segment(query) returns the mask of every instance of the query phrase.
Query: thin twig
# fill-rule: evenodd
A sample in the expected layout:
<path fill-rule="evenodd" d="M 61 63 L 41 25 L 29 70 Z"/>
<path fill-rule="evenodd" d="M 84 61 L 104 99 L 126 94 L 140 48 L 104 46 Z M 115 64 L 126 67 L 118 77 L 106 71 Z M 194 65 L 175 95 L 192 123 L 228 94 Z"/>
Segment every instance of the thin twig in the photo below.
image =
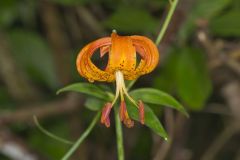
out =
<path fill-rule="evenodd" d="M 229 126 L 224 129 L 224 131 L 219 134 L 210 146 L 203 155 L 201 159 L 202 160 L 210 160 L 214 159 L 215 156 L 220 150 L 224 145 L 234 134 L 240 130 L 240 128 L 238 124 L 233 124 Z"/>
<path fill-rule="evenodd" d="M 41 131 L 45 134 L 53 139 L 54 139 L 60 142 L 67 144 L 72 144 L 74 143 L 70 141 L 62 138 L 53 134 L 54 133 L 51 133 L 42 127 L 39 122 L 36 116 L 34 114 L 33 118 L 34 122 L 39 129 Z"/>
<path fill-rule="evenodd" d="M 79 146 L 86 138 L 92 130 L 95 125 L 99 119 L 101 112 L 99 111 L 93 119 L 89 126 L 88 127 L 79 138 L 70 149 L 64 156 L 61 160 L 68 160 L 70 157 L 76 150 Z"/>
<path fill-rule="evenodd" d="M 221 66 L 225 65 L 236 73 L 240 76 L 240 65 L 238 61 L 235 57 L 236 56 L 231 56 L 236 52 L 229 51 L 225 51 L 225 48 L 226 44 L 224 43 L 221 45 L 218 44 L 217 41 L 213 41 L 209 36 L 205 30 L 199 30 L 197 34 L 197 37 L 200 43 L 206 50 L 208 54 L 209 60 L 209 68 L 213 70 L 214 69 L 220 66 Z M 220 53 L 222 54 L 219 54 Z"/>
<path fill-rule="evenodd" d="M 78 16 L 83 23 L 87 25 L 92 32 L 98 36 L 101 37 L 106 35 L 106 33 L 104 29 L 100 24 L 98 21 L 92 14 L 88 9 L 82 6 L 78 6 L 77 8 L 77 12 Z"/>
<path fill-rule="evenodd" d="M 15 111 L 7 112 L 1 111 L 0 116 L 0 124 L 8 125 L 14 123 L 20 123 L 31 122 L 32 120 L 32 116 L 35 115 L 39 117 L 37 118 L 43 118 L 51 116 L 69 113 L 73 112 L 80 109 L 79 105 L 81 102 L 81 98 L 79 98 L 79 96 L 75 94 L 71 94 L 66 98 L 60 99 L 62 100 L 54 100 L 54 101 L 43 104 L 34 105 L 22 107 L 19 107 L 23 109 L 19 109 Z"/>
<path fill-rule="evenodd" d="M 240 113 L 240 106 L 239 108 L 240 101 L 239 96 L 240 98 L 240 83 L 238 81 L 234 80 L 235 81 L 231 81 L 223 87 L 221 93 L 222 91 L 222 94 L 226 100 L 230 109 L 234 119 L 237 121 L 239 121 L 240 119 L 239 117 Z"/>
<path fill-rule="evenodd" d="M 232 111 L 233 118 L 231 122 L 216 138 L 212 143 L 210 146 L 203 155 L 201 159 L 202 160 L 210 160 L 214 159 L 217 154 L 222 148 L 229 139 L 238 132 L 240 131 L 239 120 L 239 112 L 240 114 L 239 105 L 239 100 L 240 94 L 239 90 L 240 86 L 238 82 L 236 81 L 232 81 L 225 85 L 226 86 L 222 89 L 222 93 L 227 102 L 229 106 Z"/>

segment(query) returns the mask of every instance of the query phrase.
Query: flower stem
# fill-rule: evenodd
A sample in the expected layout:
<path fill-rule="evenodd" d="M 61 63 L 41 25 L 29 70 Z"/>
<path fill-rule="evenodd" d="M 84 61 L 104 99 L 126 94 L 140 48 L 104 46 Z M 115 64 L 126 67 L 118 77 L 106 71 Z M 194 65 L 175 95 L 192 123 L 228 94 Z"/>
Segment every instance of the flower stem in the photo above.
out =
<path fill-rule="evenodd" d="M 118 160 L 124 160 L 124 154 L 123 139 L 122 128 L 120 120 L 118 113 L 118 111 L 116 107 L 114 107 L 115 121 L 116 132 L 117 138 L 116 136 L 117 144 L 118 156 Z"/>
<path fill-rule="evenodd" d="M 99 111 L 93 119 L 89 126 L 88 127 L 84 132 L 79 138 L 73 145 L 70 149 L 64 156 L 61 160 L 68 160 L 70 157 L 76 150 L 79 146 L 85 139 L 89 134 L 99 119 L 100 117 L 101 112 Z"/>
<path fill-rule="evenodd" d="M 175 10 L 178 2 L 178 0 L 170 0 L 170 9 L 165 20 L 161 29 L 155 41 L 155 44 L 158 46 L 160 43 L 163 37 L 166 32 L 168 26 Z M 135 80 L 131 81 L 127 87 L 127 91 L 128 90 L 134 85 L 137 80 L 136 78 Z"/>
<path fill-rule="evenodd" d="M 172 0 L 170 3 L 170 9 L 164 22 L 162 28 L 159 33 L 157 38 L 155 42 L 156 46 L 157 44 L 158 46 L 161 41 L 163 37 L 166 32 L 166 30 L 169 24 L 173 14 L 177 5 L 178 1 L 179 0 Z"/>

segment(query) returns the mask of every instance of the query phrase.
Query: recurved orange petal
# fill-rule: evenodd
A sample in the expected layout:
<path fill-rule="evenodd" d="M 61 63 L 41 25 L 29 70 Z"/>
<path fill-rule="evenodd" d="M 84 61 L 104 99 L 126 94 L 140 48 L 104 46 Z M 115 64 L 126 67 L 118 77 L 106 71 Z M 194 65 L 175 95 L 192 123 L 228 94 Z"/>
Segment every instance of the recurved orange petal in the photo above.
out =
<path fill-rule="evenodd" d="M 111 74 L 98 68 L 92 63 L 91 58 L 93 54 L 97 49 L 111 45 L 111 38 L 109 37 L 104 37 L 106 38 L 102 38 L 90 43 L 83 48 L 78 55 L 76 62 L 78 72 L 84 77 L 87 79 L 91 82 L 95 81 L 110 81 L 108 82 L 115 80 L 114 75 Z M 107 50 L 103 51 L 106 52 L 106 51 Z"/>
<path fill-rule="evenodd" d="M 131 36 L 131 37 L 133 44 L 136 48 L 137 53 L 139 53 L 142 59 L 141 60 L 137 68 L 136 69 L 136 73 L 140 75 L 138 76 L 145 74 L 150 73 L 157 65 L 159 61 L 159 53 L 157 48 L 155 44 L 149 39 L 143 36 Z"/>
<path fill-rule="evenodd" d="M 109 54 L 109 59 L 108 64 L 106 68 L 106 71 L 114 74 L 114 73 L 118 70 L 122 71 L 124 75 L 131 74 L 134 72 L 136 65 L 136 51 L 131 39 L 130 36 L 119 36 L 115 33 L 113 32 L 111 36 L 111 46 Z"/>
<path fill-rule="evenodd" d="M 120 71 L 124 74 L 124 79 L 131 80 L 135 79 L 141 75 L 146 74 L 150 72 L 157 66 L 159 59 L 159 54 L 157 48 L 153 42 L 149 39 L 143 36 L 118 36 L 114 31 L 110 37 L 106 37 L 102 38 L 90 43 L 83 48 L 80 52 L 77 58 L 77 67 L 78 71 L 83 77 L 87 78 L 90 82 L 97 81 L 104 81 L 111 82 L 115 80 L 115 75 L 116 71 Z M 109 53 L 108 62 L 107 66 L 105 70 L 100 69 L 92 63 L 91 58 L 94 53 L 98 49 L 100 49 L 100 57 L 104 56 L 107 52 Z M 136 52 L 141 56 L 141 60 L 138 66 L 136 66 Z"/>

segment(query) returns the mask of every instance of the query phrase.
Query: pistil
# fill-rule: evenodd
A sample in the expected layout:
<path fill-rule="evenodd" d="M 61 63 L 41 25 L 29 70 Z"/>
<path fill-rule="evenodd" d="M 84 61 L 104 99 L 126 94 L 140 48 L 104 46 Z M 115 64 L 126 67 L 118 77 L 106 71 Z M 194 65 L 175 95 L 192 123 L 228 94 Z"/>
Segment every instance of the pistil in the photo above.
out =
<path fill-rule="evenodd" d="M 134 121 L 131 120 L 128 114 L 125 101 L 124 99 L 124 95 L 126 95 L 129 100 L 133 103 L 136 104 L 136 102 L 128 95 L 127 90 L 125 85 L 123 73 L 120 71 L 116 71 L 115 76 L 116 74 L 116 85 L 120 85 L 116 88 L 119 88 L 120 96 L 121 99 L 119 116 L 120 116 L 120 120 L 123 121 L 124 124 L 129 128 L 133 127 L 134 125 Z"/>
<path fill-rule="evenodd" d="M 105 124 L 106 128 L 110 126 L 110 120 L 109 115 L 112 107 L 113 107 L 117 100 L 120 95 L 120 105 L 119 112 L 120 120 L 129 128 L 133 127 L 134 125 L 134 121 L 131 120 L 127 111 L 127 109 L 124 97 L 125 96 L 129 99 L 131 103 L 132 103 L 138 108 L 139 112 L 139 119 L 142 125 L 143 123 L 144 125 L 144 105 L 142 101 L 140 99 L 139 103 L 136 103 L 136 102 L 128 93 L 125 85 L 123 73 L 121 71 L 117 71 L 115 72 L 116 86 L 116 90 L 114 100 L 113 99 L 112 103 L 106 103 L 102 110 L 102 112 L 101 123 Z"/>

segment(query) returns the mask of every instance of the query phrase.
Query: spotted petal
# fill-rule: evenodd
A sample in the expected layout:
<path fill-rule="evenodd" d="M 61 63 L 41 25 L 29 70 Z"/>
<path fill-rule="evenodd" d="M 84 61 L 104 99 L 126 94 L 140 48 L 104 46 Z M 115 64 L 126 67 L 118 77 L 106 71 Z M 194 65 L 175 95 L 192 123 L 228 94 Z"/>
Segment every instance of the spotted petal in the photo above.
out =
<path fill-rule="evenodd" d="M 102 38 L 90 43 L 83 48 L 80 52 L 77 58 L 77 69 L 80 74 L 91 82 L 96 81 L 104 81 L 111 82 L 115 80 L 115 73 L 120 70 L 123 73 L 124 79 L 131 80 L 135 79 L 142 75 L 149 73 L 157 66 L 159 59 L 159 54 L 157 48 L 153 42 L 149 39 L 143 36 L 119 36 L 114 31 L 110 37 L 106 37 Z M 106 69 L 102 70 L 95 66 L 91 60 L 93 53 L 100 48 L 100 57 L 102 57 L 106 54 L 109 53 L 108 63 Z M 139 54 L 141 58 L 140 62 L 138 66 L 136 66 L 136 60 L 137 62 L 136 54 Z"/>

